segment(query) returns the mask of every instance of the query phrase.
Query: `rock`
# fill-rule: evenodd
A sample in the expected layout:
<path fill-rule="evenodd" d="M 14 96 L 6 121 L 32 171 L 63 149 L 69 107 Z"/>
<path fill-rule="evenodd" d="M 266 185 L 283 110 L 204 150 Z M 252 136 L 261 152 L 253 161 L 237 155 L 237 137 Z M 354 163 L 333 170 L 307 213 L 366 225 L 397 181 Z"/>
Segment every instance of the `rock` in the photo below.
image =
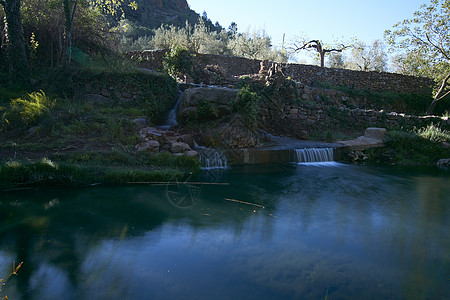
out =
<path fill-rule="evenodd" d="M 170 152 L 175 153 L 182 153 L 191 150 L 191 149 L 188 144 L 181 142 L 173 142 L 170 148 Z"/>
<path fill-rule="evenodd" d="M 133 98 L 131 97 L 134 96 L 129 93 L 125 91 L 121 93 L 121 96 L 124 98 Z"/>
<path fill-rule="evenodd" d="M 96 94 L 88 94 L 84 96 L 84 101 L 88 103 L 104 105 L 105 104 L 113 104 L 113 103 L 112 99 L 109 98 L 102 95 Z"/>
<path fill-rule="evenodd" d="M 257 146 L 261 144 L 261 138 L 257 132 L 247 126 L 242 118 L 240 114 L 236 114 L 231 117 L 230 122 L 223 123 L 217 127 L 209 130 L 203 134 L 204 145 L 212 145 L 216 147 L 219 146 L 225 148 L 244 148 L 253 147 Z"/>
<path fill-rule="evenodd" d="M 155 139 L 163 136 L 164 132 L 153 127 L 145 127 L 140 130 L 139 133 L 142 138 L 153 139 Z"/>
<path fill-rule="evenodd" d="M 148 125 L 147 121 L 145 117 L 140 117 L 142 118 L 137 118 L 133 120 L 132 119 L 132 123 L 134 123 L 138 129 L 140 129 L 144 128 Z"/>
<path fill-rule="evenodd" d="M 198 155 L 197 151 L 191 150 L 187 151 L 186 150 L 185 154 L 190 157 L 197 157 Z"/>
<path fill-rule="evenodd" d="M 441 159 L 437 162 L 437 166 L 440 167 L 450 167 L 450 158 L 446 158 L 448 159 Z"/>
<path fill-rule="evenodd" d="M 195 110 L 200 101 L 209 102 L 215 105 L 220 108 L 220 113 L 223 114 L 227 112 L 224 106 L 227 107 L 230 100 L 235 99 L 239 90 L 237 89 L 232 89 L 224 87 L 199 87 L 195 88 L 191 88 L 184 91 L 180 97 L 179 109 L 178 114 L 182 117 L 186 115 L 192 114 L 192 111 Z"/>
<path fill-rule="evenodd" d="M 186 134 L 178 136 L 177 141 L 178 142 L 182 142 L 187 144 L 191 147 L 189 148 L 194 148 L 194 146 L 195 144 L 193 135 L 189 134 Z"/>
<path fill-rule="evenodd" d="M 160 143 L 158 141 L 154 140 L 150 140 L 139 144 L 135 146 L 136 151 L 142 151 L 155 152 L 159 152 L 160 147 Z"/>
<path fill-rule="evenodd" d="M 364 135 L 367 138 L 369 138 L 382 141 L 385 139 L 387 131 L 385 128 L 382 128 L 370 127 L 366 129 Z"/>
<path fill-rule="evenodd" d="M 105 88 L 104 87 L 101 91 L 101 95 L 108 98 L 111 97 L 111 93 Z"/>

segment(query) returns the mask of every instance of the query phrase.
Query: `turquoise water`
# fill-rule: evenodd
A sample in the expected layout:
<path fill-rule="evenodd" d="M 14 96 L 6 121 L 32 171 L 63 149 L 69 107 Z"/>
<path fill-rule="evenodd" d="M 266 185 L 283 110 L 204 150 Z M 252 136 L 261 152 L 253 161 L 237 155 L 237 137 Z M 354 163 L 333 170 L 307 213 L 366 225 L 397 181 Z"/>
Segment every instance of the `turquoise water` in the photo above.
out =
<path fill-rule="evenodd" d="M 335 163 L 331 165 L 292 165 L 248 167 L 234 167 L 224 170 L 205 170 L 203 174 L 189 180 L 216 184 L 197 184 L 131 185 L 115 187 L 98 186 L 73 189 L 65 188 L 1 192 L 0 197 L 0 279 L 7 275 L 14 261 L 25 261 L 18 275 L 10 280 L 0 295 L 13 299 L 326 299 L 443 299 L 450 299 L 450 174 L 442 171 L 344 165 Z"/>

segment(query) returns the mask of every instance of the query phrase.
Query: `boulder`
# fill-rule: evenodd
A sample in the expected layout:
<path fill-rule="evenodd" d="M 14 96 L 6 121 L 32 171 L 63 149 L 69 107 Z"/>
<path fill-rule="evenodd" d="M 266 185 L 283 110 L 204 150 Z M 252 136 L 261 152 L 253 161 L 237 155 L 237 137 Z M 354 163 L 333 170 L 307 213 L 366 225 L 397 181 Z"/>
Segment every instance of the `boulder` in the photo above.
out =
<path fill-rule="evenodd" d="M 183 153 L 187 151 L 191 150 L 191 149 L 188 144 L 181 142 L 174 142 L 171 144 L 170 151 L 170 152 L 175 153 Z"/>
<path fill-rule="evenodd" d="M 140 129 L 139 133 L 142 138 L 151 139 L 156 139 L 161 137 L 164 135 L 164 131 L 159 130 L 153 127 L 146 127 L 141 129 Z"/>
<path fill-rule="evenodd" d="M 136 127 L 136 128 L 140 129 L 144 128 L 148 125 L 147 121 L 145 117 L 139 117 L 141 118 L 137 118 L 133 120 L 132 119 L 132 123 L 134 123 Z"/>
<path fill-rule="evenodd" d="M 160 143 L 158 141 L 154 140 L 150 140 L 136 145 L 136 151 L 142 151 L 155 152 L 159 152 L 160 147 Z"/>
<path fill-rule="evenodd" d="M 370 127 L 366 129 L 364 135 L 367 138 L 369 138 L 382 141 L 385 139 L 387 131 L 385 128 L 382 128 Z"/>
<path fill-rule="evenodd" d="M 440 167 L 450 167 L 450 158 L 446 158 L 448 159 L 441 159 L 437 162 L 437 166 Z"/>
<path fill-rule="evenodd" d="M 191 150 L 187 151 L 186 150 L 185 154 L 190 157 L 197 157 L 198 155 L 197 151 Z"/>
<path fill-rule="evenodd" d="M 220 111 L 223 112 L 227 110 L 223 107 L 228 105 L 231 99 L 235 99 L 238 93 L 239 89 L 233 89 L 225 87 L 213 87 L 208 86 L 202 87 L 191 88 L 184 91 L 180 97 L 179 108 L 178 114 L 181 116 L 192 114 L 192 111 L 195 111 L 200 101 L 209 102 L 221 108 Z"/>

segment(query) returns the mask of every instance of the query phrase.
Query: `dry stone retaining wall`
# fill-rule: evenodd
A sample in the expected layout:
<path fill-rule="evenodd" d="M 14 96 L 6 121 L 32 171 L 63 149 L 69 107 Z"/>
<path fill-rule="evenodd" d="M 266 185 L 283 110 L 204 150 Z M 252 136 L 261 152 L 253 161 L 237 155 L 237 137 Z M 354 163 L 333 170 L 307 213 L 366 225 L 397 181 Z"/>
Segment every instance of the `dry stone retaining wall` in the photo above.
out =
<path fill-rule="evenodd" d="M 343 86 L 359 90 L 372 90 L 379 91 L 383 90 L 402 93 L 425 94 L 431 94 L 434 81 L 429 78 L 409 76 L 391 73 L 377 72 L 365 72 L 342 69 L 328 68 L 322 68 L 318 66 L 288 63 L 290 64 L 280 64 L 283 70 L 284 75 L 288 76 L 295 80 L 303 83 L 307 85 L 314 86 L 326 84 L 332 86 Z M 206 54 L 196 54 L 198 63 L 204 68 L 209 65 L 215 65 L 219 66 L 227 76 L 237 76 L 258 73 L 260 69 L 261 61 L 237 57 Z M 164 58 L 165 51 L 161 50 L 148 50 L 142 51 L 127 52 L 126 56 L 131 59 L 138 61 L 142 67 L 157 70 L 162 68 L 162 62 Z"/>

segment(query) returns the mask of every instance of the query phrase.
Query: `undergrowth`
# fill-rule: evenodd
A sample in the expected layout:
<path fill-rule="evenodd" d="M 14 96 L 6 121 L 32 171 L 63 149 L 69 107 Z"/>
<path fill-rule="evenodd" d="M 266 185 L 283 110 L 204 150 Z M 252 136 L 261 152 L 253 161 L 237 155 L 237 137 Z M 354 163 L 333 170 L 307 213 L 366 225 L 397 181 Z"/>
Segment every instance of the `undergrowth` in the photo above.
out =
<path fill-rule="evenodd" d="M 450 132 L 441 129 L 431 124 L 428 127 L 411 131 L 392 131 L 388 132 L 389 141 L 386 144 L 388 150 L 384 152 L 391 153 L 389 158 L 393 163 L 408 165 L 434 165 L 439 159 L 446 158 L 450 158 L 450 149 L 441 145 L 445 141 L 450 141 Z"/>

